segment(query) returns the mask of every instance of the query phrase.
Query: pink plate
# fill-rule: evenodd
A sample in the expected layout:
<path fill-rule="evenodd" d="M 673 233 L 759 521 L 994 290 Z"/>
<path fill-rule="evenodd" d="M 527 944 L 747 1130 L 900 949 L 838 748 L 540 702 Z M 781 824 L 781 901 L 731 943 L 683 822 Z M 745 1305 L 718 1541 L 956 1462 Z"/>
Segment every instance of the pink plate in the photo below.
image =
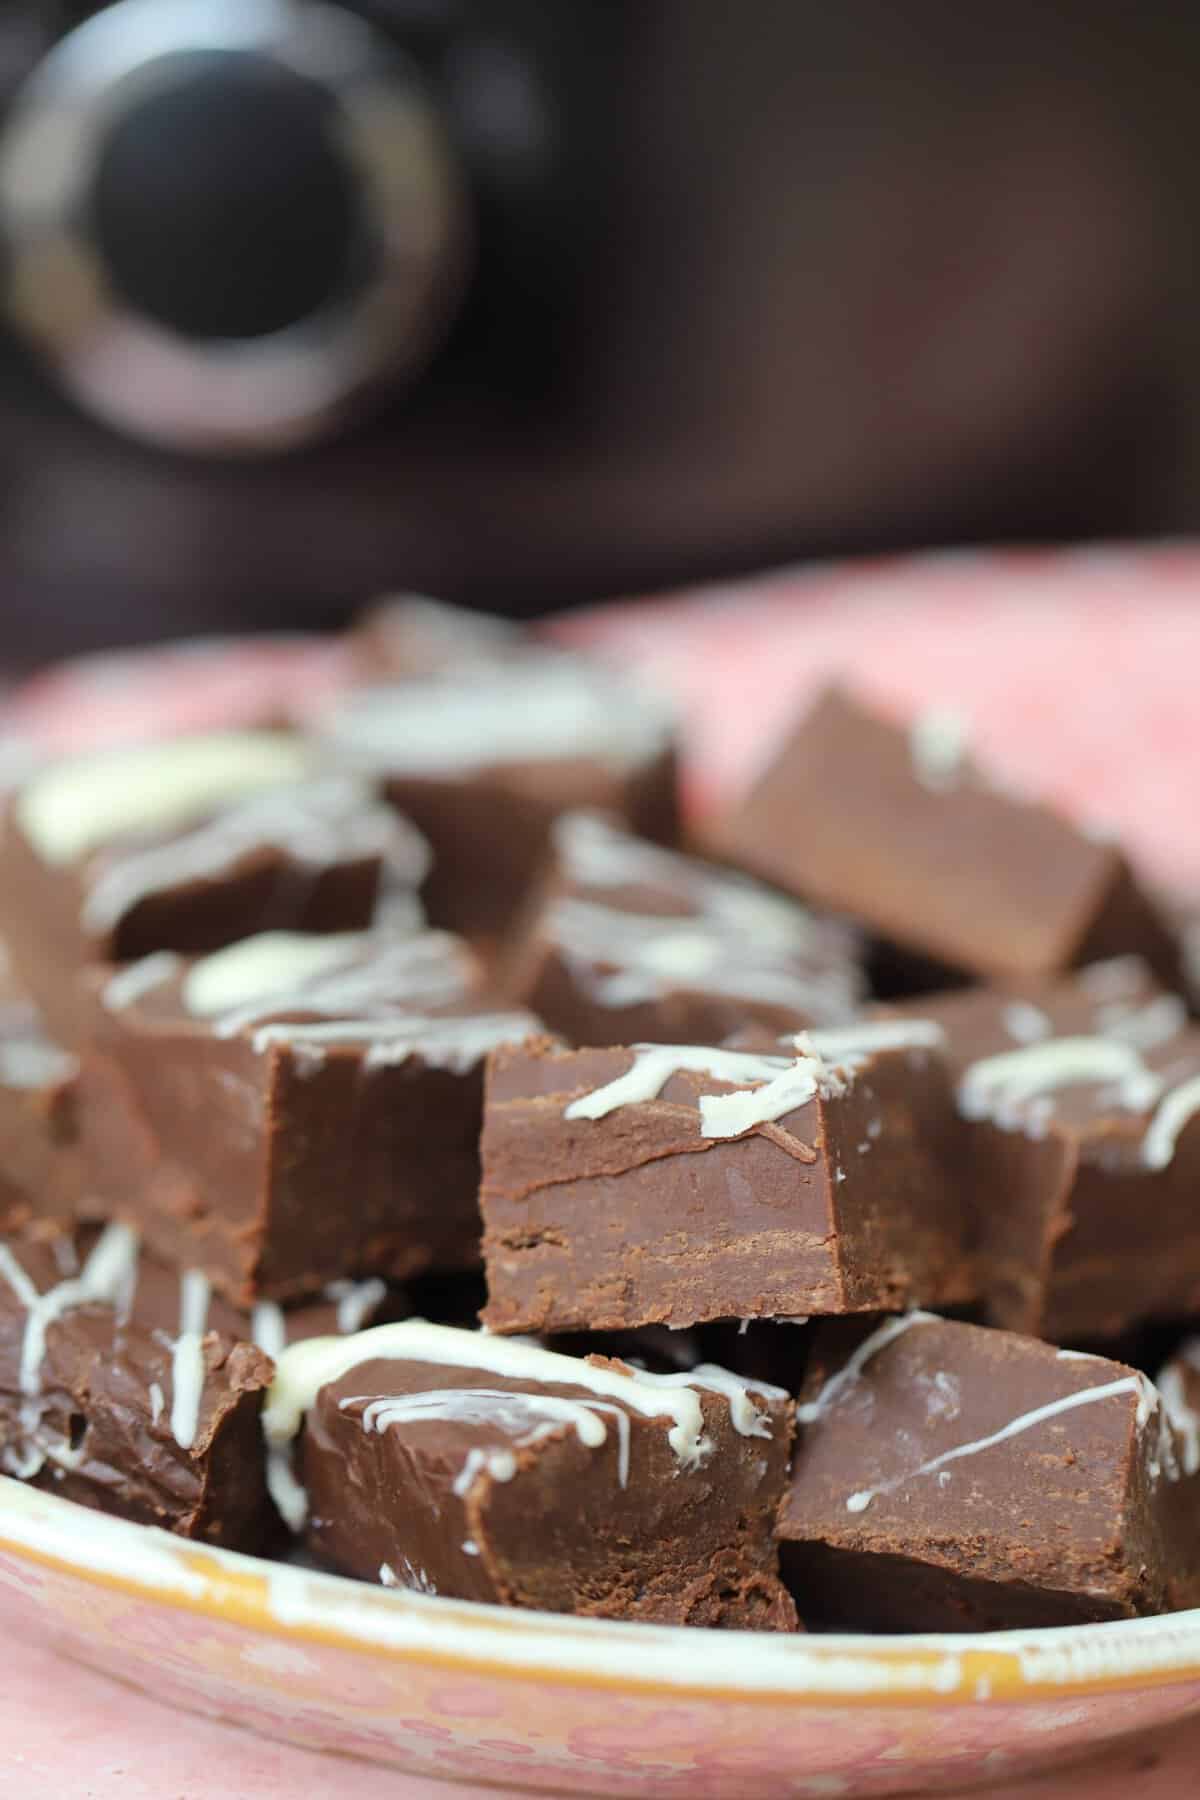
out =
<path fill-rule="evenodd" d="M 489 1609 L 375 1588 L 192 1547 L 0 1479 L 0 1612 L 11 1643 L 39 1636 L 170 1701 L 300 1744 L 423 1774 L 550 1793 L 703 1797 L 933 1795 L 1074 1761 L 1127 1734 L 1150 1734 L 1200 1711 L 1200 1614 L 1059 1631 L 952 1638 L 778 1638 L 627 1626 Z M 1200 760 L 1194 674 L 1200 666 L 1200 555 L 1175 547 L 1149 555 L 1123 551 L 931 558 L 840 568 L 565 622 L 561 635 L 598 644 L 673 686 L 683 704 L 693 800 L 701 808 L 730 802 L 801 700 L 830 672 L 902 706 L 948 701 L 967 706 L 980 744 L 1004 770 L 1114 824 L 1160 879 L 1200 885 L 1200 842 L 1191 775 Z M 79 743 L 84 704 L 92 708 L 88 741 L 145 731 L 145 721 L 239 722 L 309 703 L 337 677 L 336 658 L 293 643 L 245 658 L 220 646 L 122 659 L 117 669 L 60 670 L 18 696 L 5 725 L 55 743 Z M 1060 1792 L 1093 1793 L 1091 1776 Z"/>

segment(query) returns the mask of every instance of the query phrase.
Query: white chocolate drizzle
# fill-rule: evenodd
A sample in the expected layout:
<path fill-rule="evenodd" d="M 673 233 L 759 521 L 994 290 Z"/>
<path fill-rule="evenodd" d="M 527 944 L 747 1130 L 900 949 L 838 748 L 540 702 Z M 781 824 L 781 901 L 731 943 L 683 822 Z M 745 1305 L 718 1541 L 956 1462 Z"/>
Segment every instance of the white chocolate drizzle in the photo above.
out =
<path fill-rule="evenodd" d="M 1176 1037 L 1187 1026 L 1187 1010 L 1182 998 L 1173 994 L 1162 994 L 1143 1005 L 1134 1007 L 1121 1002 L 1105 1004 L 1097 1010 L 1096 1028 L 1104 1035 L 1128 1044 L 1141 1052 L 1159 1049 Z"/>
<path fill-rule="evenodd" d="M 552 1352 L 528 1342 L 411 1320 L 376 1327 L 350 1338 L 313 1339 L 290 1346 L 280 1356 L 263 1415 L 263 1426 L 274 1474 L 272 1491 L 293 1530 L 302 1528 L 307 1501 L 290 1468 L 290 1446 L 320 1389 L 365 1363 L 380 1360 L 414 1361 L 484 1372 L 537 1386 L 575 1387 L 651 1419 L 670 1419 L 667 1440 L 683 1470 L 697 1469 L 712 1452 L 713 1444 L 705 1433 L 700 1391 L 691 1385 L 661 1386 L 636 1369 L 622 1372 Z"/>
<path fill-rule="evenodd" d="M 181 1449 L 190 1450 L 195 1443 L 206 1372 L 203 1344 L 211 1298 L 211 1285 L 203 1270 L 185 1269 L 180 1276 L 180 1314 L 179 1333 L 172 1343 L 172 1400 L 170 1420 L 172 1435 Z"/>
<path fill-rule="evenodd" d="M 22 829 L 39 856 L 48 863 L 61 866 L 120 838 L 170 830 L 261 790 L 300 780 L 311 755 L 300 739 L 288 734 L 261 732 L 218 732 L 126 747 L 54 762 L 28 781 L 17 798 L 17 816 Z"/>
<path fill-rule="evenodd" d="M 347 1335 L 361 1330 L 367 1318 L 386 1296 L 387 1284 L 381 1278 L 374 1277 L 358 1282 L 345 1277 L 326 1283 L 322 1291 L 324 1298 L 335 1306 L 337 1331 Z M 288 1343 L 287 1315 L 275 1301 L 260 1301 L 254 1306 L 251 1316 L 251 1337 L 256 1346 L 276 1361 Z"/>
<path fill-rule="evenodd" d="M 340 934 L 334 939 L 279 933 L 245 940 L 194 965 L 187 979 L 196 981 L 202 998 L 223 1003 L 203 1009 L 217 1016 L 213 1028 L 217 1037 L 229 1038 L 261 1020 L 278 1020 L 296 1012 L 322 1019 L 393 1021 L 398 1013 L 453 1004 L 465 998 L 477 976 L 475 960 L 461 939 L 441 931 L 423 931 L 390 942 L 369 934 Z M 189 1010 L 200 1011 L 185 989 Z"/>
<path fill-rule="evenodd" d="M 1173 1160 L 1179 1138 L 1185 1127 L 1200 1109 L 1200 1075 L 1196 1075 L 1168 1092 L 1161 1100 L 1143 1139 L 1141 1157 L 1143 1164 L 1152 1171 L 1166 1169 Z"/>
<path fill-rule="evenodd" d="M 517 1457 L 509 1450 L 486 1451 L 475 1447 L 470 1450 L 452 1486 L 452 1490 L 457 1497 L 463 1497 L 468 1493 L 479 1473 L 485 1471 L 494 1482 L 507 1483 L 514 1479 L 518 1471 Z"/>
<path fill-rule="evenodd" d="M 415 890 L 429 870 L 429 847 L 414 827 L 377 799 L 369 785 L 348 776 L 333 775 L 276 787 L 241 800 L 189 831 L 152 846 L 108 854 L 90 877 L 81 919 L 88 930 L 108 930 L 147 897 L 186 884 L 220 877 L 246 856 L 263 849 L 276 849 L 301 866 L 317 872 L 339 862 L 379 857 L 394 879 Z"/>
<path fill-rule="evenodd" d="M 838 1027 L 805 1030 L 795 1036 L 795 1047 L 803 1054 L 810 1054 L 838 1067 L 851 1070 L 876 1054 L 901 1051 L 913 1052 L 943 1049 L 947 1041 L 944 1029 L 933 1020 L 889 1020 L 861 1021 Z"/>
<path fill-rule="evenodd" d="M 381 1433 L 396 1425 L 429 1422 L 450 1422 L 478 1428 L 491 1428 L 513 1437 L 516 1451 L 537 1444 L 563 1424 L 573 1428 L 581 1444 L 588 1448 L 600 1448 L 607 1440 L 607 1428 L 600 1414 L 611 1414 L 618 1426 L 618 1471 L 620 1487 L 627 1487 L 630 1455 L 630 1429 L 628 1411 L 609 1402 L 595 1401 L 584 1402 L 547 1394 L 483 1389 L 446 1389 L 379 1397 L 357 1396 L 342 1399 L 340 1409 L 363 1405 L 362 1429 Z M 475 1461 L 470 1477 L 465 1463 L 452 1488 L 459 1497 L 466 1492 L 479 1469 L 486 1467 L 501 1481 L 511 1480 L 517 1472 L 516 1459 L 507 1451 L 490 1452 Z M 492 1459 L 500 1458 L 500 1474 L 491 1469 Z"/>
<path fill-rule="evenodd" d="M 357 1282 L 349 1278 L 340 1278 L 326 1284 L 323 1290 L 324 1297 L 335 1304 L 337 1331 L 344 1335 L 351 1335 L 362 1330 L 367 1320 L 384 1299 L 387 1292 L 387 1283 L 377 1276 Z"/>
<path fill-rule="evenodd" d="M 215 1017 L 236 1008 L 256 1007 L 259 1002 L 304 986 L 360 957 L 369 940 L 366 933 L 311 934 L 270 930 L 250 937 L 196 960 L 189 969 L 182 986 L 182 999 L 188 1011 L 195 1017 Z"/>
<path fill-rule="evenodd" d="M 732 1139 L 762 1124 L 772 1123 L 817 1098 L 828 1099 L 844 1095 L 849 1080 L 872 1055 L 891 1050 L 925 1051 L 944 1043 L 942 1028 L 931 1021 L 882 1021 L 800 1033 L 791 1040 L 795 1053 L 792 1057 L 691 1046 L 640 1044 L 633 1046 L 634 1062 L 624 1074 L 567 1104 L 564 1118 L 600 1120 L 621 1106 L 647 1103 L 658 1098 L 669 1080 L 680 1072 L 694 1072 L 741 1086 L 741 1092 L 699 1096 L 700 1136 L 711 1139 Z"/>
<path fill-rule="evenodd" d="M 367 1072 L 398 1065 L 416 1055 L 429 1066 L 462 1073 L 476 1066 L 493 1048 L 537 1034 L 541 1027 L 533 1015 L 517 1011 L 428 1017 L 413 1015 L 377 1020 L 365 1018 L 317 1024 L 271 1023 L 255 1029 L 250 1042 L 259 1055 L 280 1044 L 319 1058 L 325 1049 L 340 1045 L 367 1046 L 363 1067 Z"/>
<path fill-rule="evenodd" d="M 42 1294 L 6 1245 L 0 1245 L 0 1274 L 9 1284 L 26 1311 L 19 1368 L 19 1386 L 23 1399 L 19 1419 L 26 1443 L 6 1449 L 5 1463 L 11 1472 L 26 1480 L 36 1473 L 48 1455 L 62 1448 L 45 1442 L 42 1432 L 41 1385 L 48 1327 L 74 1309 L 91 1304 L 111 1305 L 121 1321 L 128 1315 L 136 1286 L 139 1238 L 130 1226 L 110 1223 L 100 1235 L 78 1275 L 63 1280 Z"/>
<path fill-rule="evenodd" d="M 575 899 L 561 899 L 551 908 L 545 929 L 578 985 L 596 1004 L 615 1009 L 649 1003 L 680 987 L 698 987 L 707 992 L 772 1005 L 832 1020 L 848 1017 L 858 1001 L 858 984 L 851 967 L 833 962 L 805 965 L 799 952 L 760 944 L 696 916 L 643 916 Z"/>
<path fill-rule="evenodd" d="M 644 887 L 675 900 L 677 913 L 635 914 L 590 896 L 564 901 L 554 910 L 549 930 L 568 954 L 617 967 L 617 977 L 596 977 L 600 1004 L 636 1004 L 638 997 L 655 997 L 663 981 L 726 979 L 723 991 L 754 998 L 769 969 L 779 975 L 792 963 L 791 983 L 802 981 L 811 989 L 808 1004 L 792 989 L 778 1003 L 822 1008 L 843 1017 L 861 996 L 853 960 L 854 933 L 834 920 L 819 920 L 797 902 L 732 869 L 724 869 L 634 836 L 596 811 L 563 813 L 554 827 L 554 847 L 569 883 L 587 890 Z M 714 945 L 721 946 L 720 961 L 714 961 Z M 622 987 L 634 997 L 622 1002 Z"/>
<path fill-rule="evenodd" d="M 815 1424 L 834 1406 L 843 1393 L 859 1379 L 867 1365 L 893 1341 L 918 1324 L 940 1323 L 936 1315 L 916 1309 L 888 1319 L 861 1342 L 840 1369 L 828 1378 L 814 1399 L 798 1405 L 796 1411 L 797 1422 L 802 1425 Z"/>
<path fill-rule="evenodd" d="M 23 1341 L 20 1371 L 21 1392 L 35 1396 L 40 1390 L 41 1371 L 46 1349 L 46 1333 L 49 1325 L 73 1309 L 92 1303 L 111 1305 L 121 1319 L 127 1316 L 136 1285 L 139 1244 L 138 1234 L 128 1225 L 112 1224 L 106 1227 L 86 1260 L 78 1276 L 62 1281 L 29 1304 Z"/>
<path fill-rule="evenodd" d="M 253 1308 L 251 1316 L 251 1338 L 255 1345 L 275 1361 L 287 1344 L 287 1332 L 286 1315 L 276 1302 L 260 1301 Z"/>
<path fill-rule="evenodd" d="M 954 1447 L 923 1463 L 912 1471 L 851 1494 L 846 1501 L 846 1510 L 852 1513 L 863 1513 L 875 1499 L 894 1492 L 923 1477 L 939 1472 L 953 1462 L 982 1453 L 1032 1429 L 1045 1422 L 1081 1407 L 1135 1393 L 1138 1399 L 1138 1424 L 1144 1426 L 1149 1414 L 1144 1377 L 1132 1375 L 1064 1396 L 1020 1415 L 993 1433 L 967 1444 Z"/>
<path fill-rule="evenodd" d="M 645 886 L 675 894 L 683 904 L 707 915 L 723 917 L 729 925 L 764 935 L 787 947 L 798 948 L 810 942 L 815 922 L 805 908 L 734 872 L 727 871 L 633 835 L 599 813 L 580 809 L 561 815 L 553 827 L 554 846 L 571 881 L 586 888 Z"/>
<path fill-rule="evenodd" d="M 912 722 L 909 733 L 910 758 L 914 774 L 921 785 L 934 792 L 949 791 L 957 785 L 964 766 L 969 738 L 969 721 L 961 710 L 950 707 L 933 707 L 918 715 Z"/>
<path fill-rule="evenodd" d="M 1134 1002 L 1144 993 L 1148 972 L 1143 960 L 1135 955 L 1122 955 L 1087 965 L 1080 970 L 1075 978 L 1079 986 L 1096 1002 Z"/>
<path fill-rule="evenodd" d="M 699 1098 L 700 1136 L 713 1140 L 733 1139 L 761 1124 L 771 1123 L 810 1103 L 819 1095 L 827 1097 L 844 1091 L 844 1083 L 820 1059 L 799 1057 L 783 1072 L 763 1085 L 724 1095 L 704 1095 Z"/>
<path fill-rule="evenodd" d="M 799 1093 L 808 1086 L 808 1101 L 817 1091 L 817 1079 L 827 1071 L 812 1057 L 766 1057 L 738 1049 L 704 1049 L 696 1044 L 634 1044 L 633 1062 L 626 1072 L 567 1105 L 562 1117 L 571 1120 L 602 1120 L 619 1108 L 656 1100 L 673 1075 L 688 1072 L 710 1076 L 717 1082 L 755 1082 L 759 1085 L 749 1101 L 753 1103 L 769 1088 L 768 1108 L 781 1096 L 781 1081 Z M 791 1109 L 781 1107 L 774 1118 Z M 793 1100 L 792 1105 L 802 1105 L 805 1100 Z M 722 1130 L 713 1136 L 727 1136 Z"/>
<path fill-rule="evenodd" d="M 738 1435 L 771 1439 L 773 1434 L 770 1414 L 754 1405 L 752 1395 L 757 1394 L 766 1399 L 788 1400 L 787 1390 L 760 1381 L 746 1382 L 718 1365 L 703 1362 L 690 1370 L 666 1373 L 639 1370 L 638 1379 L 650 1387 L 667 1388 L 687 1386 L 723 1396 L 729 1405 L 731 1423 Z"/>
<path fill-rule="evenodd" d="M 738 938 L 751 941 L 763 952 L 804 954 L 831 940 L 835 930 L 828 921 L 818 921 L 805 908 L 738 873 L 722 869 L 631 835 L 596 812 L 576 811 L 561 816 L 554 827 L 555 848 L 570 881 L 583 888 L 646 887 L 673 895 L 685 911 L 678 915 L 657 915 L 645 921 L 664 928 L 699 924 L 728 941 Z M 596 910 L 610 915 L 617 910 L 598 905 Z M 617 911 L 620 920 L 637 916 Z"/>
<path fill-rule="evenodd" d="M 1115 1103 L 1128 1110 L 1143 1111 L 1154 1105 L 1162 1092 L 1162 1079 L 1146 1066 L 1137 1050 L 1131 1045 L 1100 1036 L 1063 1037 L 982 1059 L 968 1066 L 958 1088 L 959 1110 L 970 1120 L 989 1119 L 1005 1127 L 1023 1125 L 1019 1110 L 1028 1103 L 1048 1098 L 1055 1090 L 1078 1085 L 1113 1082 Z"/>
<path fill-rule="evenodd" d="M 121 1011 L 137 1003 L 147 994 L 154 991 L 176 977 L 184 965 L 181 957 L 174 952 L 160 951 L 141 959 L 120 970 L 108 980 L 103 991 L 103 1004 L 111 1011 Z"/>
<path fill-rule="evenodd" d="M 338 702 L 323 722 L 323 734 L 332 751 L 355 766 L 396 773 L 462 772 L 508 764 L 564 758 L 593 760 L 622 772 L 645 764 L 668 747 L 672 724 L 671 712 L 657 696 L 649 696 L 602 667 L 559 652 L 537 649 L 492 667 L 452 671 L 356 690 Z"/>

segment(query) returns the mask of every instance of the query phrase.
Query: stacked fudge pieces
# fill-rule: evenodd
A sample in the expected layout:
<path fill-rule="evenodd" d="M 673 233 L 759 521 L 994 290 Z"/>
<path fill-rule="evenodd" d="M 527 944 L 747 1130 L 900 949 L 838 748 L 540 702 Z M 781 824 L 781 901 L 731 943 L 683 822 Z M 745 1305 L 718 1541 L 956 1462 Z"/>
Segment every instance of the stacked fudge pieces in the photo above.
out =
<path fill-rule="evenodd" d="M 510 628 L 481 624 L 424 600 L 394 600 L 366 620 L 357 647 L 361 665 L 372 678 L 346 695 L 316 723 L 327 753 L 347 768 L 369 772 L 428 839 L 435 855 L 425 897 L 432 922 L 460 931 L 495 935 L 509 926 L 528 889 L 530 869 L 544 853 L 554 819 L 569 807 L 596 807 L 614 813 L 646 837 L 671 843 L 679 831 L 671 712 L 657 699 L 604 666 L 535 642 Z"/>
<path fill-rule="evenodd" d="M 4 804 L 0 898 L 0 1460 L 7 1475 L 183 1535 L 274 1556 L 295 1546 L 343 1574 L 427 1594 L 609 1618 L 753 1629 L 957 1630 L 1109 1620 L 1200 1604 L 1200 1236 L 1192 1196 L 1200 1155 L 1200 1035 L 1181 996 L 1178 934 L 1118 850 L 978 769 L 952 719 L 895 724 L 834 693 L 817 705 L 735 817 L 709 833 L 710 861 L 678 848 L 670 720 L 617 674 L 497 623 L 406 596 L 374 608 L 347 645 L 356 686 L 308 727 L 194 736 L 35 767 Z"/>

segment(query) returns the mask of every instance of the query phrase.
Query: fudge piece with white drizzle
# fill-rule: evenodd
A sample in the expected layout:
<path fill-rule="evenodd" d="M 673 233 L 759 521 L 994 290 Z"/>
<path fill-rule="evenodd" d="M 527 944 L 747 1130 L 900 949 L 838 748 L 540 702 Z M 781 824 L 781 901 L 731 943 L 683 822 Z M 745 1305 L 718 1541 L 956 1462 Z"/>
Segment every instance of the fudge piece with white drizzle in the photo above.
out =
<path fill-rule="evenodd" d="M 962 721 L 941 712 L 919 717 L 909 729 L 830 689 L 817 702 L 720 834 L 721 847 L 752 872 L 810 901 L 859 918 L 882 941 L 925 962 L 997 982 L 1037 979 L 1088 961 L 1128 952 L 1144 955 L 1167 985 L 1178 986 L 1179 954 L 1173 935 L 1115 845 L 1076 826 L 1062 814 L 989 779 L 969 755 Z"/>
<path fill-rule="evenodd" d="M 394 804 L 421 829 L 434 848 L 434 865 L 424 895 L 432 923 L 484 937 L 506 929 L 537 875 L 554 818 L 573 807 L 596 807 L 615 814 L 645 837 L 673 843 L 678 832 L 673 716 L 663 702 L 602 665 L 550 647 L 528 644 L 516 653 L 454 661 L 426 673 L 348 692 L 317 724 L 318 742 L 334 760 L 382 779 Z"/>
<path fill-rule="evenodd" d="M 90 963 L 125 963 L 162 950 L 201 954 L 255 932 L 277 928 L 320 932 L 369 926 L 381 892 L 407 905 L 410 925 L 421 923 L 417 891 L 429 868 L 428 845 L 362 778 L 319 771 L 310 745 L 285 733 L 242 732 L 199 735 L 62 760 L 39 770 L 7 799 L 4 814 L 0 921 L 20 980 L 40 1006 L 55 1037 L 73 1046 L 86 1025 L 78 973 Z"/>
<path fill-rule="evenodd" d="M 963 1159 L 976 1200 L 980 1283 L 992 1323 L 1059 1341 L 1111 1341 L 1142 1321 L 1180 1319 L 1200 1310 L 1200 1218 L 1194 1201 L 1200 1158 L 1200 1032 L 1188 1023 L 1183 1001 L 1158 989 L 1138 959 L 1121 959 L 1082 969 L 1076 976 L 1019 997 L 982 989 L 912 1001 L 904 1012 L 942 1027 L 963 1121 Z"/>
<path fill-rule="evenodd" d="M 795 1630 L 796 1614 L 778 1578 L 772 1523 L 787 1480 L 793 1407 L 783 1390 L 743 1381 L 710 1364 L 678 1375 L 653 1375 L 599 1356 L 580 1361 L 530 1344 L 413 1321 L 368 1331 L 356 1339 L 300 1344 L 282 1353 L 264 1416 L 274 1494 L 308 1547 L 344 1571 L 369 1580 L 472 1600 L 609 1618 L 758 1629 Z"/>
<path fill-rule="evenodd" d="M 88 1108 L 83 1127 L 95 1185 L 114 1215 L 131 1219 L 160 1253 L 178 1265 L 201 1267 L 219 1290 L 240 1304 L 314 1294 L 335 1271 L 399 1277 L 424 1270 L 471 1267 L 479 1258 L 478 1147 L 484 1056 L 495 1045 L 538 1029 L 528 1014 L 493 1009 L 477 991 L 478 967 L 466 946 L 446 933 L 411 934 L 264 934 L 192 961 L 161 953 L 97 983 L 93 1068 L 107 1080 L 104 1102 Z"/>
<path fill-rule="evenodd" d="M 716 1044 L 751 1021 L 778 1032 L 845 1023 L 855 1015 L 864 991 L 854 932 L 743 876 L 640 839 L 600 815 L 576 811 L 560 818 L 553 829 L 551 861 L 502 979 L 506 991 L 577 1046 L 643 1042 Z"/>
<path fill-rule="evenodd" d="M 678 1327 L 713 1320 L 901 1309 L 915 1302 L 944 1305 L 973 1298 L 965 1200 L 946 1152 L 955 1131 L 953 1096 L 939 1052 L 936 1025 L 882 1022 L 798 1036 L 791 1053 L 769 1055 L 693 1046 L 642 1046 L 568 1052 L 545 1040 L 500 1050 L 490 1061 L 485 1110 L 481 1199 L 489 1299 L 484 1321 L 496 1332 L 610 1330 L 662 1323 Z"/>
<path fill-rule="evenodd" d="M 289 1342 L 360 1329 L 397 1312 L 403 1300 L 380 1280 L 329 1282 L 318 1300 L 286 1310 L 263 1302 L 247 1315 L 213 1293 L 199 1269 L 175 1271 L 148 1253 L 128 1226 L 45 1235 L 24 1234 L 0 1238 L 0 1469 L 76 1500 L 189 1535 L 247 1548 L 260 1548 L 275 1531 L 264 1489 L 258 1414 L 272 1363 Z"/>
<path fill-rule="evenodd" d="M 255 1345 L 201 1326 L 202 1286 L 187 1284 L 175 1333 L 149 1326 L 137 1317 L 138 1239 L 129 1227 L 115 1224 L 104 1231 L 80 1263 L 64 1252 L 70 1241 L 0 1245 L 0 1465 L 7 1472 L 92 1507 L 229 1548 L 265 1548 L 276 1531 L 259 1444 L 261 1407 L 274 1365 Z"/>
<path fill-rule="evenodd" d="M 784 1576 L 804 1600 L 805 1616 L 829 1627 L 893 1631 L 947 1631 L 1054 1626 L 1159 1613 L 1200 1602 L 1200 1543 L 1194 1523 L 1200 1488 L 1181 1438 L 1151 1381 L 1123 1364 L 1065 1351 L 1019 1335 L 913 1313 L 889 1320 L 868 1335 L 842 1321 L 821 1325 L 798 1411 L 799 1442 L 779 1525 Z"/>

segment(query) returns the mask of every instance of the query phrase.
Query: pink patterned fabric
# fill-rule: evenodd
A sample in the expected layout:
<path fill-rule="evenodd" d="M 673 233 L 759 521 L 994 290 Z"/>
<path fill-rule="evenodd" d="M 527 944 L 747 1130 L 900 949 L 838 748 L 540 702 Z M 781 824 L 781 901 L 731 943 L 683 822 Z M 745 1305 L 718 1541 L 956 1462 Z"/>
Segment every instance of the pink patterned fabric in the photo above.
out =
<path fill-rule="evenodd" d="M 1195 829 L 1192 772 L 1200 763 L 1200 548 L 1178 543 L 1149 551 L 1107 546 L 1058 551 L 958 552 L 817 567 L 658 601 L 628 602 L 550 624 L 562 640 L 601 648 L 672 691 L 683 707 L 689 756 L 688 789 L 694 810 L 732 804 L 803 705 L 824 681 L 836 677 L 902 711 L 947 702 L 966 708 L 980 751 L 1011 779 L 1066 803 L 1093 823 L 1116 828 L 1156 876 L 1200 887 L 1200 830 Z M 34 679 L 11 697 L 0 725 L 62 748 L 140 737 L 157 731 L 253 723 L 311 710 L 348 678 L 346 660 L 328 641 L 298 638 L 206 641 L 67 664 Z"/>
<path fill-rule="evenodd" d="M 828 567 L 707 590 L 656 606 L 627 605 L 566 622 L 562 633 L 572 641 L 608 646 L 669 686 L 686 708 L 692 804 L 704 810 L 733 802 L 813 691 L 832 676 L 904 712 L 937 703 L 964 707 L 980 752 L 1005 776 L 1064 803 L 1095 824 L 1113 827 L 1156 875 L 1172 882 L 1200 885 L 1200 839 L 1193 796 L 1193 774 L 1200 766 L 1200 549 L 1182 544 L 1145 552 L 1117 547 L 1048 552 L 954 553 Z"/>

